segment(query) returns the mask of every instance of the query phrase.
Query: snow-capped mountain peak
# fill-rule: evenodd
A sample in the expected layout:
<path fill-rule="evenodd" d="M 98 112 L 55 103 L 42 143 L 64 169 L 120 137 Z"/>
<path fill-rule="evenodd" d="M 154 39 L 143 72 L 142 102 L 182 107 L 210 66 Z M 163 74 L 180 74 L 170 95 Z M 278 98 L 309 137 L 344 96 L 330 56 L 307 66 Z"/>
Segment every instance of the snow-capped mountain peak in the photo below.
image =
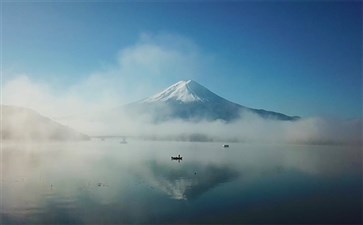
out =
<path fill-rule="evenodd" d="M 207 102 L 215 99 L 217 96 L 206 88 L 196 82 L 192 80 L 182 80 L 172 85 L 163 91 L 141 101 L 147 103 L 158 102 L 177 101 L 186 103 L 191 102 Z"/>
<path fill-rule="evenodd" d="M 281 120 L 296 120 L 300 117 L 292 117 L 276 112 L 250 108 L 244 106 L 227 100 L 219 96 L 193 80 L 182 80 L 172 85 L 161 92 L 143 100 L 128 104 L 126 109 L 130 114 L 137 115 L 147 114 L 152 117 L 156 121 L 164 121 L 175 118 L 180 119 L 197 121 L 198 120 L 221 120 L 229 122 L 239 118 L 246 113 L 253 113 L 263 118 Z"/>

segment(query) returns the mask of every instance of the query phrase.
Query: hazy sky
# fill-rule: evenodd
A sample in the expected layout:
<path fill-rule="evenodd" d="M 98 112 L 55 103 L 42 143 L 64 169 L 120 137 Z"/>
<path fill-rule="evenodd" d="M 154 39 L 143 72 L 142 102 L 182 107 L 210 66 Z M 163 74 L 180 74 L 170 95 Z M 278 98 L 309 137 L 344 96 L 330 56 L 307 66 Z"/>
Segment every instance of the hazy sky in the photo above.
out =
<path fill-rule="evenodd" d="M 80 2 L 76 3 L 66 2 L 51 3 L 41 2 L 12 2 L 2 2 L 2 32 L 3 76 L 4 84 L 10 90 L 43 87 L 55 96 L 72 95 L 91 101 L 99 96 L 116 99 L 115 104 L 123 104 L 149 96 L 182 79 L 193 79 L 221 96 L 245 106 L 276 111 L 291 115 L 308 116 L 329 116 L 345 118 L 361 117 L 362 107 L 362 2 L 358 1 L 279 1 L 242 1 L 205 3 L 200 1 L 158 2 Z M 19 92 L 16 98 L 25 98 Z"/>

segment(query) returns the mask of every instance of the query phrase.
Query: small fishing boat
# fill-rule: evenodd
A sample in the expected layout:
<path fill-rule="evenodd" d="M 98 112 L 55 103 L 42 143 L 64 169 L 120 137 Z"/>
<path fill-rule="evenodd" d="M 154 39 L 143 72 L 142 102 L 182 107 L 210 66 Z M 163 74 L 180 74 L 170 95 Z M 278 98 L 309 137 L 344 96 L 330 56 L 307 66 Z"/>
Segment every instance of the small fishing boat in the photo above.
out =
<path fill-rule="evenodd" d="M 182 157 L 179 155 L 175 157 L 174 158 L 172 155 L 171 160 L 182 160 Z"/>
<path fill-rule="evenodd" d="M 228 144 L 224 144 L 223 147 L 225 148 L 229 148 L 229 145 Z"/>
<path fill-rule="evenodd" d="M 182 157 L 171 157 L 172 160 L 182 160 Z"/>
<path fill-rule="evenodd" d="M 127 144 L 126 138 L 124 137 L 123 137 L 121 142 L 120 140 L 120 144 Z"/>

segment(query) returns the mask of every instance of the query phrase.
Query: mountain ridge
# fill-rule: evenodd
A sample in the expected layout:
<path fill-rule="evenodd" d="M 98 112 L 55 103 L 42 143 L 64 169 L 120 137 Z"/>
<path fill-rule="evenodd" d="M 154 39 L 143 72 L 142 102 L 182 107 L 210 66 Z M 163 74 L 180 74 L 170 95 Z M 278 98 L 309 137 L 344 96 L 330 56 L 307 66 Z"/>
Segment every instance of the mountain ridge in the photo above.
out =
<path fill-rule="evenodd" d="M 230 101 L 214 93 L 205 87 L 193 80 L 182 80 L 172 85 L 160 92 L 155 94 L 150 97 L 125 105 L 124 107 L 126 111 L 134 115 L 137 114 L 146 114 L 152 117 L 156 122 L 160 122 L 172 119 L 178 119 L 195 121 L 204 120 L 222 120 L 228 122 L 241 118 L 245 113 L 252 113 L 262 118 L 267 119 L 289 121 L 294 121 L 299 119 L 301 117 L 295 116 L 290 116 L 277 112 L 259 109 L 250 108 Z"/>
<path fill-rule="evenodd" d="M 32 109 L 27 108 L 18 106 L 6 105 L 1 105 L 2 117 L 1 135 L 4 140 L 72 140 L 88 140 L 89 136 L 78 132 L 72 128 L 71 128 L 49 118 L 44 116 Z"/>

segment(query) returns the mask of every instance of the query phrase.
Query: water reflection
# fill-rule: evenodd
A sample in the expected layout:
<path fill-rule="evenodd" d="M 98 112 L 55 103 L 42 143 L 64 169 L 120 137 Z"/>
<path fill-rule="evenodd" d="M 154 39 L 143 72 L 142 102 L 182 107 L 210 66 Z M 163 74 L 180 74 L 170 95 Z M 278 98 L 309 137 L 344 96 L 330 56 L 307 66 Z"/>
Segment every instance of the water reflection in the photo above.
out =
<path fill-rule="evenodd" d="M 212 143 L 181 143 L 147 142 L 137 143 L 131 142 L 121 146 L 118 141 L 103 142 L 73 143 L 69 144 L 59 143 L 24 145 L 4 145 L 0 186 L 2 193 L 1 224 L 65 224 L 83 224 L 178 223 L 289 223 L 360 223 L 362 179 L 361 168 L 362 164 L 361 151 L 344 147 L 294 146 L 260 146 L 235 144 L 227 151 L 220 151 L 220 144 Z M 169 156 L 181 154 L 184 160 L 179 163 L 171 160 Z"/>
<path fill-rule="evenodd" d="M 222 183 L 230 181 L 238 177 L 238 171 L 229 166 L 225 165 L 209 164 L 205 165 L 196 163 L 184 163 L 182 167 L 173 167 L 167 164 L 158 163 L 157 161 L 150 161 L 144 164 L 146 170 L 142 175 L 145 180 L 152 186 L 163 192 L 174 199 L 184 200 L 196 198 L 202 194 Z"/>

